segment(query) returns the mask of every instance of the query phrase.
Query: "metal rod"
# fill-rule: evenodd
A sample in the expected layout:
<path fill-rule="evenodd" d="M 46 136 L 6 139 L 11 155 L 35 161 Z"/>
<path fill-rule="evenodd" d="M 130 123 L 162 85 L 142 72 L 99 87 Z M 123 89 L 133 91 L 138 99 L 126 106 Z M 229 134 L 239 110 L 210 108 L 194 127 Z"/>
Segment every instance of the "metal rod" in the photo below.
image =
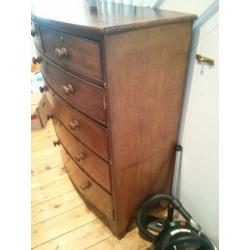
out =
<path fill-rule="evenodd" d="M 183 150 L 181 145 L 177 145 L 176 148 L 176 153 L 175 164 L 173 180 L 172 191 L 172 195 L 177 198 L 179 198 L 180 184 L 180 176 L 181 168 L 182 150 Z"/>

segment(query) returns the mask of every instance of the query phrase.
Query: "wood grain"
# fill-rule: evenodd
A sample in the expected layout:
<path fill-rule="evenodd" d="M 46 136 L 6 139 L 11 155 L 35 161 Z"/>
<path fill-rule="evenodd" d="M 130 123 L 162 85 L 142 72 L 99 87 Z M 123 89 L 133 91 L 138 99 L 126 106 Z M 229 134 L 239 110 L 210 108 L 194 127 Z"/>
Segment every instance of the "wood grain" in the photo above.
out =
<path fill-rule="evenodd" d="M 41 184 L 44 185 L 48 185 L 49 183 L 57 181 L 63 178 L 68 175 L 67 174 L 64 165 L 59 166 L 61 167 L 51 168 L 53 169 L 48 169 L 42 173 L 41 173 L 38 175 L 33 176 L 33 181 L 31 187 L 33 189 L 35 189 L 41 186 Z"/>
<path fill-rule="evenodd" d="M 74 184 L 74 185 L 82 196 L 86 199 L 87 199 L 89 203 L 97 208 L 102 214 L 106 216 L 107 220 L 112 222 L 113 218 L 113 205 L 112 196 L 103 189 L 98 185 L 97 185 L 95 181 L 84 173 L 76 164 L 63 148 L 62 147 L 61 152 L 63 156 L 66 168 L 68 172 L 69 176 Z"/>
<path fill-rule="evenodd" d="M 118 247 L 120 242 L 116 239 L 110 239 L 111 231 L 97 218 L 90 221 L 86 224 L 86 220 L 90 219 L 89 212 L 85 207 L 82 211 L 79 206 L 84 204 L 75 189 L 68 191 L 67 185 L 62 185 L 60 191 L 60 195 L 47 201 L 42 199 L 40 203 L 38 198 L 33 196 L 36 201 L 36 205 L 32 207 L 32 239 L 33 249 L 42 250 L 79 250 L 91 248 L 92 249 L 105 249 L 101 247 L 107 239 L 106 250 L 113 244 Z M 50 179 L 57 179 L 59 171 L 49 171 L 60 167 L 62 166 L 57 167 L 55 163 L 62 161 L 62 159 L 58 149 L 53 151 L 49 154 L 42 154 L 51 148 L 55 149 L 49 142 L 43 143 L 46 139 L 48 135 L 56 135 L 51 121 L 49 121 L 45 129 L 32 132 L 32 152 L 40 155 L 39 161 L 32 162 L 32 170 L 35 174 L 32 178 L 32 186 L 43 187 L 47 185 L 47 181 L 43 178 L 40 178 L 39 184 L 36 183 L 39 178 L 39 175 L 44 176 L 45 172 L 50 172 Z M 126 239 L 130 245 L 133 239 L 133 250 L 144 243 L 150 245 L 141 239 L 138 234 L 137 230 L 133 230 L 129 235 L 129 237 L 123 239 L 120 245 L 121 249 L 127 250 Z M 48 162 L 51 169 L 42 169 L 40 162 Z M 59 189 L 55 181 L 54 185 L 50 185 L 50 189 Z M 65 218 L 68 221 L 65 223 Z M 76 213 L 77 208 L 79 209 Z M 40 172 L 36 170 L 41 170 Z"/>
<path fill-rule="evenodd" d="M 103 123 L 104 125 L 106 122 L 106 118 L 104 94 L 104 89 L 91 83 L 81 79 L 65 71 L 61 68 L 52 63 L 47 60 L 40 54 L 42 58 L 41 69 L 42 74 L 45 79 L 61 97 L 71 105 L 91 118 Z M 65 94 L 64 87 L 69 84 L 72 86 L 73 92 L 69 94 Z"/>
<path fill-rule="evenodd" d="M 46 94 L 52 109 L 57 117 L 72 134 L 77 138 L 86 146 L 97 154 L 104 159 L 108 161 L 109 157 L 108 156 L 108 130 L 104 127 L 95 123 L 89 119 L 85 117 L 80 113 L 73 109 L 68 105 L 58 96 L 55 93 L 50 87 Z M 72 130 L 70 127 L 70 123 L 76 120 L 79 124 L 79 128 Z"/>
<path fill-rule="evenodd" d="M 91 212 L 86 206 L 82 204 L 75 208 L 62 214 L 48 220 L 35 225 L 32 228 L 32 248 L 38 246 L 44 242 L 46 242 L 66 233 L 76 228 L 91 222 L 92 221 L 96 218 L 96 215 Z"/>
<path fill-rule="evenodd" d="M 80 168 L 97 182 L 97 183 L 111 193 L 111 191 L 110 169 L 108 164 L 89 150 L 77 140 L 67 130 L 55 117 L 53 122 L 59 139 L 68 152 L 72 158 Z M 79 155 L 82 155 L 79 160 Z"/>
<path fill-rule="evenodd" d="M 33 19 L 31 21 L 31 32 L 33 32 L 33 37 L 35 45 L 41 50 L 43 50 L 43 46 L 41 36 L 39 27 L 37 22 Z"/>
<path fill-rule="evenodd" d="M 34 225 L 48 220 L 63 213 L 72 209 L 79 206 L 80 205 L 84 203 L 78 193 L 73 190 L 72 191 L 64 193 L 64 194 L 47 202 L 41 204 L 34 207 L 32 207 L 32 225 Z M 31 183 L 36 185 L 36 181 L 33 177 L 32 181 L 33 182 Z M 55 177 L 58 174 L 54 173 L 53 173 Z M 38 184 L 42 185 L 41 183 Z"/>
<path fill-rule="evenodd" d="M 114 250 L 112 249 L 119 250 L 129 249 L 138 250 L 145 250 L 150 249 L 150 243 L 140 238 L 138 238 L 138 234 L 137 230 L 135 230 L 128 233 L 124 239 L 119 240 L 114 236 L 112 236 L 101 242 L 96 244 L 91 247 L 87 248 L 90 250 Z"/>
<path fill-rule="evenodd" d="M 67 154 L 63 153 L 63 161 L 76 188 L 89 203 L 96 209 L 102 212 L 108 220 L 108 224 L 116 236 L 123 237 L 135 217 L 139 204 L 149 195 L 160 192 L 169 193 L 171 189 L 175 154 L 187 64 L 194 15 L 114 4 L 89 5 L 88 1 L 83 1 L 81 6 L 69 5 L 70 14 L 60 12 L 60 18 L 53 10 L 52 17 L 45 13 L 36 16 L 41 32 L 45 49 L 45 57 L 60 67 L 49 67 L 47 74 L 48 88 L 47 95 L 54 114 L 63 125 L 65 131 L 57 129 L 62 144 L 61 149 L 65 147 Z M 75 99 L 63 97 L 57 86 L 70 79 L 79 92 L 79 96 Z M 76 164 L 75 156 L 81 148 L 76 140 L 89 150 L 96 156 L 92 160 Z M 47 188 L 51 183 L 45 185 L 46 192 L 37 191 L 36 196 L 45 202 L 49 198 L 54 199 L 55 194 L 59 193 L 59 184 L 49 192 Z M 106 108 L 105 119 L 93 104 L 99 102 L 101 108 L 99 88 L 93 84 L 102 84 L 103 95 Z M 69 56 L 58 59 L 54 54 L 55 48 L 64 48 L 69 52 Z M 108 175 L 100 160 L 98 156 L 110 166 Z M 91 88 L 83 82 L 83 78 L 93 83 Z M 88 105 L 93 105 L 92 110 L 88 108 L 83 112 L 78 110 L 83 110 Z M 66 51 L 57 50 L 57 57 Z M 98 117 L 104 124 L 92 120 Z M 33 160 L 41 159 L 38 154 Z M 109 247 L 107 241 L 102 247 Z M 98 100 L 94 98 L 95 93 Z"/>
<path fill-rule="evenodd" d="M 54 182 L 48 184 L 44 186 L 40 186 L 32 190 L 31 196 L 32 198 L 32 206 L 34 206 L 50 200 L 59 196 L 65 193 L 66 192 L 72 191 L 74 189 L 73 185 L 69 179 L 68 176 L 64 176 L 64 177 Z"/>
<path fill-rule="evenodd" d="M 187 62 L 188 51 L 191 38 L 191 31 L 192 23 L 181 23 L 140 30 L 136 32 L 128 32 L 105 37 L 106 70 L 108 85 L 108 108 L 111 133 L 112 159 L 112 177 L 114 190 L 115 214 L 117 221 L 117 232 L 124 232 L 134 216 L 137 208 L 144 198 L 156 192 L 170 192 L 172 180 L 174 149 L 177 142 L 177 138 Z"/>
<path fill-rule="evenodd" d="M 97 243 L 104 241 L 110 237 L 112 233 L 111 232 L 100 220 L 96 219 L 90 223 L 84 225 L 55 239 L 45 243 L 34 249 L 39 250 L 77 250 L 88 249 L 92 247 L 94 244 L 94 246 L 99 244 Z"/>
<path fill-rule="evenodd" d="M 101 80 L 103 79 L 102 72 L 102 68 L 100 54 L 100 44 L 95 41 L 82 38 L 64 33 L 58 32 L 54 30 L 49 30 L 45 28 L 41 28 L 41 35 L 42 35 L 45 52 L 51 59 L 53 61 L 65 67 L 84 75 L 86 75 L 95 79 Z M 55 48 L 63 48 L 67 49 L 68 56 L 60 59 L 55 55 Z"/>

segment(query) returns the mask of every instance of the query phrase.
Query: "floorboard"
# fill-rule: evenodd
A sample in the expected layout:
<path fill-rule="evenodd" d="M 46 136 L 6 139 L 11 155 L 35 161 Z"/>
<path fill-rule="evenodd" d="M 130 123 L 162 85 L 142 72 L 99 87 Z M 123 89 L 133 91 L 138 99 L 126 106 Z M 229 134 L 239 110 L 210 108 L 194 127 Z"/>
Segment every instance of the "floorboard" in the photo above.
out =
<path fill-rule="evenodd" d="M 32 249 L 41 250 L 82 250 L 86 249 L 93 250 L 146 250 L 151 245 L 139 237 L 137 229 L 130 231 L 123 239 L 119 240 L 113 236 L 110 230 L 103 224 L 99 218 L 86 207 L 84 203 L 75 190 L 69 178 L 65 172 L 64 166 L 59 151 L 59 147 L 54 147 L 52 143 L 56 138 L 55 132 L 52 124 L 50 121 L 44 129 L 32 132 L 32 147 L 31 151 L 32 175 L 32 188 L 31 192 L 32 202 L 32 217 L 31 215 L 32 223 L 31 233 L 32 235 Z"/>

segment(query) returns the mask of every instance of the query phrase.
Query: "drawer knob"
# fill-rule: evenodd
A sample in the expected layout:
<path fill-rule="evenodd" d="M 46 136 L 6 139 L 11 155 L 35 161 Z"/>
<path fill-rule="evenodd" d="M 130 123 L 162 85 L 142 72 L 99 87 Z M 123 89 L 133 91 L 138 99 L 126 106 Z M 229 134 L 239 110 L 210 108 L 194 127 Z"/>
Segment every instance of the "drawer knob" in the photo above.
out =
<path fill-rule="evenodd" d="M 55 146 L 60 145 L 60 141 L 58 140 L 54 141 L 53 142 L 54 147 Z"/>
<path fill-rule="evenodd" d="M 71 130 L 75 130 L 76 128 L 80 128 L 80 125 L 78 121 L 76 120 L 75 120 L 71 122 L 70 121 L 69 126 Z"/>
<path fill-rule="evenodd" d="M 37 58 L 33 57 L 32 56 L 32 61 L 34 64 L 39 63 L 41 63 L 42 59 L 40 56 L 35 57 Z"/>
<path fill-rule="evenodd" d="M 54 117 L 54 115 L 52 114 L 48 114 L 47 116 L 47 120 L 53 119 Z"/>
<path fill-rule="evenodd" d="M 33 38 L 36 34 L 36 33 L 35 29 L 31 29 L 31 35 Z"/>
<path fill-rule="evenodd" d="M 91 181 L 88 180 L 86 183 L 87 184 L 83 184 L 80 186 L 84 191 L 90 188 L 91 186 L 92 188 L 92 184 Z"/>
<path fill-rule="evenodd" d="M 55 53 L 59 60 L 60 59 L 64 57 L 67 57 L 68 55 L 67 49 L 65 48 L 56 48 L 55 51 Z"/>
<path fill-rule="evenodd" d="M 70 84 L 65 84 L 67 85 L 62 85 L 63 90 L 65 95 L 73 94 L 74 93 L 73 86 Z"/>
<path fill-rule="evenodd" d="M 40 86 L 39 89 L 41 93 L 42 93 L 48 90 L 48 86 L 46 85 L 43 86 L 45 87 Z"/>
<path fill-rule="evenodd" d="M 80 161 L 85 159 L 85 156 L 82 152 L 76 156 L 75 157 L 76 161 L 80 162 Z"/>

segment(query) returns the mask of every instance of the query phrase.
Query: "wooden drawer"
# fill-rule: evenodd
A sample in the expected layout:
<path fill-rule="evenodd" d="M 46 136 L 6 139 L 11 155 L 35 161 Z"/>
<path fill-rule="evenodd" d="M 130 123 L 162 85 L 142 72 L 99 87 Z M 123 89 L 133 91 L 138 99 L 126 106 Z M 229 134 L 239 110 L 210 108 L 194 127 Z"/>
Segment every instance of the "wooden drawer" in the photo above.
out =
<path fill-rule="evenodd" d="M 106 122 L 105 100 L 104 89 L 81 79 L 71 74 L 64 71 L 59 67 L 54 64 L 49 62 L 42 57 L 41 67 L 42 73 L 47 82 L 49 83 L 60 96 L 70 104 L 87 115 L 105 124 Z"/>
<path fill-rule="evenodd" d="M 66 152 L 63 148 L 64 147 L 61 147 L 61 151 L 64 161 L 64 163 L 71 180 L 81 194 L 95 207 L 101 212 L 109 219 L 113 220 L 113 209 L 112 196 L 105 191 L 98 185 L 80 169 L 72 159 Z"/>
<path fill-rule="evenodd" d="M 52 60 L 56 62 L 65 66 L 65 67 L 83 75 L 99 80 L 103 80 L 102 68 L 101 63 L 101 50 L 99 42 L 94 41 L 60 32 L 41 27 L 41 32 L 45 51 Z"/>
<path fill-rule="evenodd" d="M 41 50 L 43 51 L 43 47 L 40 33 L 38 24 L 32 19 L 31 22 L 31 34 L 34 40 L 35 45 Z"/>
<path fill-rule="evenodd" d="M 109 165 L 104 161 L 89 150 L 84 146 L 76 139 L 72 136 L 70 132 L 65 128 L 59 120 L 54 117 L 53 121 L 57 136 L 70 155 L 82 169 L 104 188 L 111 193 L 111 187 L 110 174 Z"/>
<path fill-rule="evenodd" d="M 48 86 L 46 93 L 50 104 L 55 114 L 68 130 L 86 146 L 92 150 L 104 159 L 108 161 L 108 133 L 107 129 L 97 124 L 83 115 L 77 111 L 73 109 L 57 95 L 55 93 L 52 89 Z"/>

